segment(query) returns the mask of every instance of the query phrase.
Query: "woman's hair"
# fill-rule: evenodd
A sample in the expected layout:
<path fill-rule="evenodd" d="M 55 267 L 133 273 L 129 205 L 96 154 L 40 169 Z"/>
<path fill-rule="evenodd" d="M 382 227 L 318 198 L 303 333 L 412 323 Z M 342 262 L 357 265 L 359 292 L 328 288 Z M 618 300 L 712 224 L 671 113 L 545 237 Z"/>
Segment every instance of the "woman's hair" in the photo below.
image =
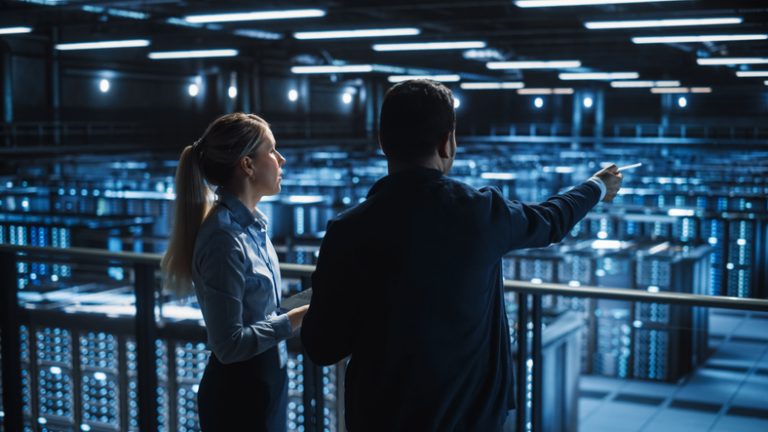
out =
<path fill-rule="evenodd" d="M 212 207 L 212 193 L 208 186 L 228 186 L 232 180 L 238 163 L 242 157 L 252 154 L 262 143 L 269 127 L 267 122 L 254 114 L 232 113 L 220 117 L 211 123 L 201 137 L 193 145 L 187 146 L 182 150 L 175 177 L 175 190 L 176 194 L 173 223 L 168 248 L 161 262 L 161 269 L 164 275 L 164 288 L 181 297 L 191 293 L 192 283 L 192 260 L 196 238 L 203 221 Z"/>

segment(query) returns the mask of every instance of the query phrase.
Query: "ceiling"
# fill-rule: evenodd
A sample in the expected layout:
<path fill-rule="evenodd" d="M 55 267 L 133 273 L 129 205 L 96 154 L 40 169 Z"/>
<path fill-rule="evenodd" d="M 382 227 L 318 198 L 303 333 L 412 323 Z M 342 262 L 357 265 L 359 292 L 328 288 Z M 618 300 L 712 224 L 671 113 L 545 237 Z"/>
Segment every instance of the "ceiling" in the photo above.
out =
<path fill-rule="evenodd" d="M 489 70 L 483 60 L 465 58 L 464 51 L 378 52 L 371 49 L 372 43 L 388 43 L 434 41 L 485 41 L 491 54 L 498 54 L 497 60 L 581 60 L 582 67 L 567 72 L 604 72 L 637 71 L 646 80 L 680 80 L 683 86 L 703 86 L 763 90 L 765 78 L 737 78 L 735 70 L 768 70 L 768 64 L 748 66 L 698 66 L 696 57 L 768 57 L 768 40 L 751 41 L 636 45 L 630 39 L 634 36 L 721 34 L 768 34 L 768 0 L 668 1 L 640 4 L 542 8 L 519 8 L 511 1 L 436 1 L 432 0 L 342 1 L 285 1 L 281 2 L 148 0 L 144 1 L 106 1 L 6 0 L 0 4 L 0 27 L 23 25 L 34 27 L 33 33 L 1 37 L 22 45 L 24 40 L 71 42 L 143 38 L 151 40 L 151 47 L 104 50 L 60 52 L 63 60 L 137 68 L 170 68 L 190 72 L 202 66 L 270 61 L 289 71 L 289 66 L 297 64 L 364 63 L 394 66 L 414 70 L 462 74 L 462 81 L 524 81 L 526 86 L 575 86 L 579 82 L 558 80 L 558 70 Z M 196 14 L 319 7 L 328 13 L 322 18 L 238 22 L 190 27 L 171 23 L 186 16 Z M 603 30 L 587 30 L 583 23 L 589 21 L 724 17 L 743 17 L 742 24 L 693 27 Z M 292 36 L 295 31 L 401 27 L 419 27 L 421 35 L 370 39 L 298 40 Z M 235 47 L 240 53 L 238 57 L 225 59 L 153 61 L 146 57 L 152 51 Z M 235 34 L 240 30 L 259 31 L 248 36 Z"/>

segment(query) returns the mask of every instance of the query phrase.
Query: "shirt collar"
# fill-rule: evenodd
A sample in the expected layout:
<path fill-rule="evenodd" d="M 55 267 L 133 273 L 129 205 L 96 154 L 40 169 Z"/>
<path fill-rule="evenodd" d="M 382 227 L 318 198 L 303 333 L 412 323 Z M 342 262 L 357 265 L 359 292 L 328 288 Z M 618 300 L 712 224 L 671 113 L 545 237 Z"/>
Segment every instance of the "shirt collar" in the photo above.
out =
<path fill-rule="evenodd" d="M 268 222 L 266 215 L 256 208 L 252 212 L 234 195 L 226 191 L 222 188 L 218 188 L 216 192 L 219 198 L 220 203 L 230 210 L 235 221 L 244 228 L 246 228 L 255 223 L 257 223 L 264 229 L 266 229 Z"/>
<path fill-rule="evenodd" d="M 413 183 L 428 180 L 435 180 L 440 178 L 444 175 L 441 171 L 432 168 L 416 167 L 394 173 L 386 176 L 377 181 L 369 191 L 366 198 L 369 198 L 383 189 L 392 184 L 396 184 L 402 182 Z"/>

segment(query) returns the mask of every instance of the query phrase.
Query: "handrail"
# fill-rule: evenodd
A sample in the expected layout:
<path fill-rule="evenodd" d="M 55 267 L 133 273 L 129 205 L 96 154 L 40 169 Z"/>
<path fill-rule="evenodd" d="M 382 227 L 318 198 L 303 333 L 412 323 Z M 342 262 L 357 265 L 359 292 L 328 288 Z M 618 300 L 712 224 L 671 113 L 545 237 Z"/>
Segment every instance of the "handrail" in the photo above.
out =
<path fill-rule="evenodd" d="M 768 311 L 768 300 L 760 299 L 702 295 L 672 292 L 649 292 L 632 289 L 589 286 L 573 287 L 565 284 L 545 283 L 534 283 L 507 279 L 504 283 L 505 290 L 526 294 L 541 295 L 558 295 L 576 297 L 601 298 L 628 301 L 648 302 L 729 309 L 760 311 Z M 123 262 L 127 264 L 154 264 L 158 265 L 163 255 L 154 253 L 112 252 L 93 248 L 61 248 L 7 245 L 3 243 L 0 247 L 0 252 L 22 253 L 39 257 L 78 259 L 90 261 L 98 260 Z M 289 263 L 280 263 L 281 273 L 286 277 L 309 278 L 314 270 L 315 266 Z"/>

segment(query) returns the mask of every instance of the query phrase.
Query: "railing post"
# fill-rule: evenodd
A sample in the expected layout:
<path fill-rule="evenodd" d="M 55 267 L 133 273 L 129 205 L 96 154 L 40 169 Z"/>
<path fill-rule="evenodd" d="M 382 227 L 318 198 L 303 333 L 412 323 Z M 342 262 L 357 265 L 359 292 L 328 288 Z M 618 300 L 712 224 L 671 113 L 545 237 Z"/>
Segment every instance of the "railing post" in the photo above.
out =
<path fill-rule="evenodd" d="M 541 295 L 533 295 L 532 316 L 531 320 L 533 325 L 532 346 L 531 354 L 533 365 L 532 388 L 532 405 L 531 412 L 532 432 L 538 432 L 542 431 L 542 393 L 543 389 L 542 352 L 542 299 Z"/>
<path fill-rule="evenodd" d="M 155 269 L 153 264 L 137 263 L 134 266 L 136 307 L 135 325 L 137 353 L 138 405 L 139 429 L 143 431 L 156 431 L 158 410 L 157 397 L 157 373 L 156 369 L 157 359 L 155 344 L 157 337 L 157 330 L 154 316 L 155 302 Z"/>
<path fill-rule="evenodd" d="M 323 378 L 322 367 L 316 364 L 304 353 L 303 369 L 303 400 L 305 417 L 304 430 L 308 432 L 315 432 L 322 431 L 324 426 L 324 411 Z M 304 276 L 300 278 L 302 291 L 309 288 L 311 282 L 308 276 Z"/>
<path fill-rule="evenodd" d="M 528 333 L 527 323 L 528 321 L 527 295 L 523 293 L 517 293 L 517 300 L 518 305 L 517 316 L 517 333 L 516 386 L 516 431 L 521 432 L 526 432 L 527 414 L 527 383 Z"/>
<path fill-rule="evenodd" d="M 21 432 L 23 423 L 21 373 L 20 328 L 17 287 L 16 252 L 0 252 L 0 288 L 3 292 L 0 296 L 0 327 L 2 362 L 2 395 L 4 416 L 3 421 L 4 432 Z"/>

